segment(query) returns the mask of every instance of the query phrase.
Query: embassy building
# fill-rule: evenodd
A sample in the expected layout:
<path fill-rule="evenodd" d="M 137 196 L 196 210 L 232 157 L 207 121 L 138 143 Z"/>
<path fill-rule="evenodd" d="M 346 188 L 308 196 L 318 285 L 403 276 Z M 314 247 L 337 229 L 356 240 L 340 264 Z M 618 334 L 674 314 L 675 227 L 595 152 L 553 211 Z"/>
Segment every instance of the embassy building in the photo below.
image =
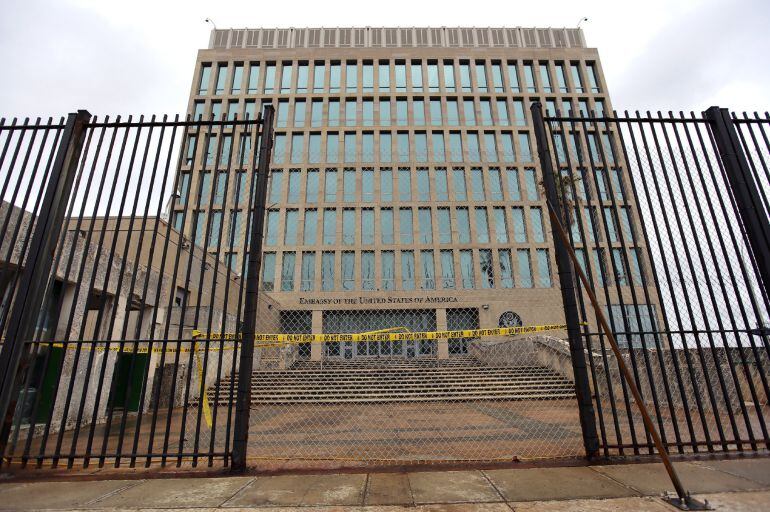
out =
<path fill-rule="evenodd" d="M 587 47 L 581 30 L 546 28 L 366 28 L 229 29 L 212 31 L 208 48 L 198 51 L 189 99 L 189 113 L 196 117 L 254 118 L 266 103 L 276 107 L 274 146 L 269 184 L 260 289 L 279 303 L 282 329 L 291 333 L 350 333 L 389 329 L 419 331 L 556 323 L 564 321 L 547 208 L 541 185 L 529 105 L 539 100 L 548 114 L 585 115 L 612 111 L 597 50 Z M 183 166 L 179 187 L 216 195 L 210 208 L 207 200 L 179 228 L 206 247 L 202 232 L 210 215 L 214 241 L 221 230 L 241 241 L 245 233 L 242 193 L 223 195 L 224 184 L 248 179 L 214 155 L 217 147 L 230 148 L 233 142 L 225 127 L 198 146 L 210 167 Z M 419 357 L 449 358 L 468 352 L 467 340 L 420 340 L 413 342 L 332 343 L 299 347 L 298 358 Z M 626 184 L 620 165 L 607 166 L 602 173 L 598 196 L 622 195 Z M 580 249 L 578 256 L 594 258 L 603 269 L 607 258 L 622 258 L 609 241 L 604 248 Z M 627 280 L 641 278 L 641 250 L 631 250 Z M 628 229 L 639 220 L 631 209 L 624 209 L 615 230 Z M 243 251 L 234 250 L 223 255 L 233 269 L 242 269 Z M 606 132 L 592 138 L 611 152 Z M 578 186 L 589 195 L 593 180 L 584 180 Z M 586 223 L 597 222 L 597 212 L 591 211 Z M 611 305 L 613 315 L 624 314 Z"/>

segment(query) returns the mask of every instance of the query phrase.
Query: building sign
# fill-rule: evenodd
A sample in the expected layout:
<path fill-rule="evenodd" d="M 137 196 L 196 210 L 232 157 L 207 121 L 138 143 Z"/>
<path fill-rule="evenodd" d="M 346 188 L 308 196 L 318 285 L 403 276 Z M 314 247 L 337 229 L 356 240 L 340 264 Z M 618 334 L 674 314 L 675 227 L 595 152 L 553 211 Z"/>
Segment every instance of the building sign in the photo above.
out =
<path fill-rule="evenodd" d="M 299 297 L 299 305 L 369 305 L 392 304 L 431 304 L 458 303 L 457 297 L 451 296 L 441 296 L 435 297 L 431 296 L 421 297 L 401 297 L 397 296 L 381 297 L 370 297 L 361 296 L 357 297 L 331 298 L 313 298 Z"/>

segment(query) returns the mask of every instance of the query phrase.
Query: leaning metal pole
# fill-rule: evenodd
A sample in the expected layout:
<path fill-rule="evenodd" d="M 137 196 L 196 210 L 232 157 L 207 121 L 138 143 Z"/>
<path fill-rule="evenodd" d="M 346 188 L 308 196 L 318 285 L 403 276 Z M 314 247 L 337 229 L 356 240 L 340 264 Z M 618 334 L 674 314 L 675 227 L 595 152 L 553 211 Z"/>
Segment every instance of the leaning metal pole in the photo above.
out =
<path fill-rule="evenodd" d="M 249 417 L 251 402 L 251 374 L 253 370 L 254 343 L 258 302 L 258 287 L 262 256 L 262 246 L 268 176 L 273 138 L 273 129 L 274 107 L 267 104 L 263 113 L 256 180 L 254 209 L 251 222 L 247 269 L 244 319 L 239 366 L 238 370 L 239 374 L 233 439 L 232 468 L 233 472 L 243 472 L 246 468 L 246 455 L 248 443 Z"/>

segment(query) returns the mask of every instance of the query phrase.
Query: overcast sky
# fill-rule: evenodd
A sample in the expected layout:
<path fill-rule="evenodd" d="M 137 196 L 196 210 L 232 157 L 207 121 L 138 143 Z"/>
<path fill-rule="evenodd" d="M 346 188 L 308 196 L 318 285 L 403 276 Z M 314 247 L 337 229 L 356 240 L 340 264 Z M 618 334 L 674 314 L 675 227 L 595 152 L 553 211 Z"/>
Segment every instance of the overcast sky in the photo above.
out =
<path fill-rule="evenodd" d="M 590 18 L 583 26 L 588 44 L 599 50 L 615 109 L 702 110 L 714 104 L 739 110 L 770 110 L 770 29 L 770 0 L 648 0 L 637 2 L 617 0 L 478 0 L 458 2 L 454 0 L 389 0 L 381 3 L 362 0 L 297 0 L 276 2 L 228 0 L 2 0 L 0 15 L 0 117 L 58 115 L 83 107 L 95 114 L 184 113 L 197 49 L 207 46 L 210 27 L 203 20 L 211 17 L 219 28 L 332 26 L 535 26 L 574 27 L 583 16 Z"/>

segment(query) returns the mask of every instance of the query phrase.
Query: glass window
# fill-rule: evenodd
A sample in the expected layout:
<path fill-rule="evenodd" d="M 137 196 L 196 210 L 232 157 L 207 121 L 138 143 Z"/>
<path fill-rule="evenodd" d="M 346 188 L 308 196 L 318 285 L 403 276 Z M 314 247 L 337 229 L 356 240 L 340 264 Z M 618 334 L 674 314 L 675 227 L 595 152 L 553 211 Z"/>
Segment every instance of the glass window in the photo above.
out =
<path fill-rule="evenodd" d="M 305 123 L 306 113 L 306 102 L 303 100 L 298 100 L 295 102 L 294 119 L 294 127 L 304 127 Z"/>
<path fill-rule="evenodd" d="M 519 144 L 521 152 L 521 161 L 526 162 L 532 162 L 532 155 L 531 150 L 529 133 L 521 132 L 519 135 Z"/>
<path fill-rule="evenodd" d="M 222 120 L 222 105 L 221 101 L 214 101 L 211 105 L 211 119 L 216 121 Z M 210 136 L 215 138 L 215 135 Z"/>
<path fill-rule="evenodd" d="M 374 88 L 374 72 L 372 63 L 364 63 L 362 67 L 362 87 L 364 92 L 373 92 Z"/>
<path fill-rule="evenodd" d="M 509 84 L 511 91 L 516 92 L 520 92 L 520 88 L 517 70 L 517 67 L 515 63 L 508 63 L 507 67 L 508 71 L 508 76 Z"/>
<path fill-rule="evenodd" d="M 535 173 L 535 169 L 529 168 L 525 170 L 525 176 L 527 192 L 527 199 L 530 201 L 537 201 L 539 198 L 539 193 L 538 191 Z"/>
<path fill-rule="evenodd" d="M 282 100 L 278 102 L 276 114 L 276 126 L 280 128 L 284 128 L 288 126 L 288 117 L 289 105 L 288 100 Z"/>
<path fill-rule="evenodd" d="M 476 227 L 476 234 L 478 243 L 489 243 L 489 237 L 488 220 L 487 211 L 485 207 L 475 207 Z"/>
<path fill-rule="evenodd" d="M 380 162 L 388 163 L 392 161 L 392 138 L 391 133 L 387 132 L 380 132 Z"/>
<path fill-rule="evenodd" d="M 442 168 L 437 168 L 434 172 L 435 192 L 437 201 L 448 201 L 448 190 L 447 173 L 446 169 Z M 443 147 L 443 140 L 442 145 Z"/>
<path fill-rule="evenodd" d="M 239 102 L 237 101 L 230 101 L 228 102 L 228 106 L 227 119 L 230 120 L 235 120 L 239 109 Z"/>
<path fill-rule="evenodd" d="M 399 218 L 400 244 L 413 244 L 413 217 L 411 208 L 400 208 L 399 213 Z"/>
<path fill-rule="evenodd" d="M 579 67 L 577 63 L 572 63 L 570 64 L 572 79 L 574 88 L 576 93 L 583 93 L 584 90 L 581 78 Z"/>
<path fill-rule="evenodd" d="M 500 134 L 501 147 L 503 160 L 505 162 L 512 162 L 516 160 L 515 151 L 512 134 L 509 132 L 504 132 Z"/>
<path fill-rule="evenodd" d="M 190 190 L 190 173 L 182 173 L 178 186 L 179 194 L 179 205 L 185 205 L 188 203 Z"/>
<path fill-rule="evenodd" d="M 375 155 L 374 148 L 374 134 L 370 132 L 366 132 L 362 134 L 362 150 L 361 161 L 365 163 L 369 163 L 374 162 Z"/>
<path fill-rule="evenodd" d="M 451 225 L 450 212 L 449 208 L 437 208 L 437 218 L 439 234 L 439 244 L 450 244 L 452 241 Z"/>
<path fill-rule="evenodd" d="M 334 163 L 339 162 L 340 144 L 340 138 L 338 132 L 330 132 L 326 134 L 326 161 L 330 163 Z"/>
<path fill-rule="evenodd" d="M 484 132 L 485 160 L 488 162 L 497 162 L 497 151 L 495 134 L 492 132 Z"/>
<path fill-rule="evenodd" d="M 517 207 L 512 208 L 513 222 L 514 241 L 517 243 L 527 243 L 527 235 L 524 218 L 524 212 L 523 208 Z"/>
<path fill-rule="evenodd" d="M 271 291 L 274 289 L 275 270 L 275 262 L 276 254 L 271 252 L 265 254 L 264 252 L 262 264 L 262 290 Z"/>
<path fill-rule="evenodd" d="M 594 229 L 595 210 L 590 207 L 584 207 L 584 217 L 586 224 L 586 229 L 589 234 L 589 241 L 594 242 L 596 237 Z"/>
<path fill-rule="evenodd" d="M 411 201 L 411 174 L 409 168 L 399 168 L 398 172 L 399 194 L 399 200 L 404 202 Z"/>
<path fill-rule="evenodd" d="M 488 99 L 481 99 L 480 102 L 481 117 L 482 121 L 482 125 L 487 126 L 492 126 L 494 123 L 493 119 L 491 101 Z"/>
<path fill-rule="evenodd" d="M 419 208 L 418 211 L 419 243 L 428 244 L 432 244 L 432 223 L 431 208 Z"/>
<path fill-rule="evenodd" d="M 218 95 L 224 94 L 225 90 L 225 83 L 227 72 L 227 65 L 218 65 L 217 68 L 217 76 L 215 90 L 215 94 Z"/>
<path fill-rule="evenodd" d="M 482 278 L 481 283 L 483 288 L 487 289 L 490 288 L 494 288 L 494 275 L 492 257 L 492 251 L 489 249 L 480 249 L 479 252 L 480 273 Z"/>
<path fill-rule="evenodd" d="M 444 84 L 446 92 L 455 92 L 456 88 L 455 84 L 455 80 L 454 67 L 452 61 L 446 61 L 443 66 L 444 80 Z"/>
<path fill-rule="evenodd" d="M 357 107 L 355 99 L 348 99 L 345 103 L 345 126 L 356 126 L 356 107 Z"/>
<path fill-rule="evenodd" d="M 427 65 L 428 87 L 429 92 L 439 92 L 439 78 L 438 63 L 428 63 Z"/>
<path fill-rule="evenodd" d="M 483 176 L 481 168 L 471 168 L 471 183 L 472 199 L 475 201 L 485 201 L 485 190 Z"/>
<path fill-rule="evenodd" d="M 467 145 L 469 160 L 471 162 L 481 162 L 481 157 L 478 133 L 474 132 L 467 132 Z"/>
<path fill-rule="evenodd" d="M 291 163 L 302 163 L 304 159 L 304 134 L 293 134 L 292 136 L 291 159 Z"/>
<path fill-rule="evenodd" d="M 467 192 L 465 178 L 465 173 L 463 168 L 453 168 L 453 180 L 454 196 L 456 201 L 467 201 Z"/>
<path fill-rule="evenodd" d="M 373 245 L 375 242 L 375 229 L 374 210 L 370 208 L 361 209 L 361 241 L 362 245 Z"/>
<path fill-rule="evenodd" d="M 589 84 L 592 93 L 599 93 L 600 91 L 598 83 L 597 75 L 595 67 L 595 64 L 591 63 L 587 63 L 586 68 Z"/>
<path fill-rule="evenodd" d="M 362 114 L 363 118 L 362 123 L 365 126 L 374 126 L 374 103 L 372 99 L 367 99 L 362 101 Z"/>
<path fill-rule="evenodd" d="M 324 209 L 323 226 L 323 241 L 324 245 L 334 245 L 336 242 L 336 210 L 332 208 Z"/>
<path fill-rule="evenodd" d="M 414 252 L 410 250 L 411 251 L 401 251 L 401 263 L 402 285 L 402 290 L 415 290 L 415 267 Z"/>
<path fill-rule="evenodd" d="M 200 120 L 204 118 L 205 102 L 203 101 L 194 101 L 193 120 Z M 195 136 L 191 136 L 191 138 L 193 137 Z"/>
<path fill-rule="evenodd" d="M 441 101 L 437 99 L 430 99 L 430 110 L 431 126 L 441 126 L 443 123 L 442 118 L 441 105 Z"/>
<path fill-rule="evenodd" d="M 501 64 L 499 62 L 491 63 L 492 77 L 493 86 L 495 92 L 504 92 L 503 79 Z"/>
<path fill-rule="evenodd" d="M 291 204 L 296 203 L 299 201 L 300 182 L 301 176 L 299 169 L 292 169 L 289 173 L 288 190 L 288 194 L 287 203 Z"/>
<path fill-rule="evenodd" d="M 537 207 L 538 208 L 530 208 L 530 219 L 532 224 L 533 232 L 533 238 L 534 242 L 538 243 L 542 243 L 545 241 L 545 237 L 543 223 L 542 212 L 541 208 Z"/>
<path fill-rule="evenodd" d="M 304 211 L 303 234 L 303 245 L 315 245 L 317 237 L 317 210 L 313 209 L 308 209 Z"/>
<path fill-rule="evenodd" d="M 313 291 L 314 287 L 315 273 L 315 252 L 302 252 L 301 269 L 301 276 L 300 291 Z"/>
<path fill-rule="evenodd" d="M 613 213 L 613 209 L 610 207 L 604 207 L 603 210 L 604 218 L 606 223 L 609 241 L 614 243 L 619 241 L 617 228 L 614 217 Z"/>
<path fill-rule="evenodd" d="M 604 249 L 599 248 L 592 251 L 595 271 L 594 276 L 599 287 L 603 287 L 606 279 L 606 270 L 604 254 Z"/>
<path fill-rule="evenodd" d="M 423 88 L 422 73 L 422 67 L 420 62 L 414 62 L 411 66 L 411 70 L 412 92 L 422 92 Z"/>
<path fill-rule="evenodd" d="M 395 86 L 397 91 L 406 91 L 407 86 L 406 83 L 406 63 L 395 63 Z"/>
<path fill-rule="evenodd" d="M 208 247 L 211 248 L 217 247 L 220 243 L 220 236 L 222 221 L 222 211 L 213 211 L 211 214 L 211 223 L 209 229 L 208 243 Z"/>
<path fill-rule="evenodd" d="M 502 288 L 514 288 L 514 283 L 512 265 L 511 253 L 509 249 L 498 249 L 498 256 L 500 268 L 500 282 Z"/>
<path fill-rule="evenodd" d="M 327 106 L 328 112 L 327 110 L 328 126 L 339 126 L 340 122 L 340 107 L 339 100 L 329 100 Z"/>
<path fill-rule="evenodd" d="M 343 202 L 354 202 L 356 199 L 356 171 L 353 169 L 348 169 L 346 168 L 343 172 Z"/>
<path fill-rule="evenodd" d="M 195 223 L 195 242 L 197 246 L 202 246 L 206 227 L 206 212 L 196 212 L 195 215 L 196 222 Z"/>
<path fill-rule="evenodd" d="M 544 92 L 548 93 L 552 92 L 550 76 L 547 64 L 541 63 L 539 67 L 540 69 L 540 76 L 541 82 Z"/>
<path fill-rule="evenodd" d="M 209 84 L 211 77 L 211 64 L 203 64 L 201 67 L 200 74 L 198 90 L 198 95 L 206 95 L 208 92 Z"/>
<path fill-rule="evenodd" d="M 457 100 L 451 99 L 447 99 L 447 124 L 450 126 L 459 126 L 459 109 Z"/>
<path fill-rule="evenodd" d="M 539 282 L 540 287 L 552 287 L 550 266 L 550 262 L 547 249 L 537 249 L 536 253 L 537 255 L 537 259 Z"/>
<path fill-rule="evenodd" d="M 386 203 L 392 201 L 393 197 L 393 177 L 392 172 L 389 168 L 385 168 L 380 170 L 380 197 L 381 201 Z"/>
<path fill-rule="evenodd" d="M 385 92 L 390 90 L 390 68 L 389 63 L 385 62 L 384 63 L 380 62 L 378 68 L 378 72 L 379 92 Z"/>
<path fill-rule="evenodd" d="M 403 99 L 397 99 L 396 102 L 396 124 L 400 126 L 405 126 L 409 124 L 408 111 L 408 107 L 407 100 Z"/>
<path fill-rule="evenodd" d="M 374 202 L 374 170 L 371 168 L 367 168 L 362 170 L 361 174 L 362 176 L 362 202 Z"/>
<path fill-rule="evenodd" d="M 344 162 L 356 162 L 356 136 L 355 132 L 345 132 L 344 137 Z"/>
<path fill-rule="evenodd" d="M 473 289 L 475 280 L 474 275 L 472 250 L 460 250 L 460 263 L 463 289 Z"/>
<path fill-rule="evenodd" d="M 290 62 L 285 62 L 282 67 L 281 74 L 281 84 L 280 93 L 287 93 L 291 92 L 292 82 L 292 66 Z"/>
<path fill-rule="evenodd" d="M 267 63 L 266 66 L 265 77 L 264 92 L 267 94 L 271 94 L 275 92 L 276 72 L 276 65 L 273 63 Z"/>
<path fill-rule="evenodd" d="M 619 286 L 627 286 L 628 282 L 627 275 L 623 259 L 623 249 L 619 248 L 613 248 L 612 251 L 613 262 L 614 266 L 615 278 Z"/>
<path fill-rule="evenodd" d="M 282 180 L 283 173 L 277 170 L 273 170 L 270 174 L 270 191 L 269 202 L 272 204 L 277 204 L 281 202 Z"/>
<path fill-rule="evenodd" d="M 460 63 L 460 78 L 461 88 L 463 92 L 472 92 L 471 80 L 470 73 L 470 63 Z"/>
<path fill-rule="evenodd" d="M 534 76 L 533 67 L 531 63 L 525 63 L 523 67 L 524 71 L 525 81 L 527 89 L 527 92 L 531 93 L 536 92 L 536 89 Z"/>
<path fill-rule="evenodd" d="M 442 287 L 444 289 L 455 289 L 455 275 L 454 268 L 453 251 L 449 250 L 441 250 L 440 252 Z"/>
<path fill-rule="evenodd" d="M 564 68 L 564 63 L 557 63 L 555 66 L 558 88 L 559 86 L 559 92 L 564 93 L 570 92 L 568 90 Z"/>
<path fill-rule="evenodd" d="M 432 132 L 433 161 L 438 162 L 444 162 L 446 158 L 445 151 L 444 136 L 442 132 Z"/>
<path fill-rule="evenodd" d="M 610 170 L 610 177 L 612 189 L 614 193 L 616 200 L 620 201 L 624 201 L 624 196 L 621 179 L 620 173 L 620 169 L 614 168 Z"/>
<path fill-rule="evenodd" d="M 297 244 L 298 210 L 295 209 L 286 210 L 284 228 L 284 237 L 283 244 L 289 246 Z"/>
<path fill-rule="evenodd" d="M 340 92 L 341 82 L 341 65 L 338 63 L 334 63 L 330 65 L 329 90 L 329 92 L 334 93 Z"/>
<path fill-rule="evenodd" d="M 358 87 L 357 66 L 355 62 L 350 62 L 346 64 L 346 92 L 357 92 Z"/>
<path fill-rule="evenodd" d="M 265 241 L 266 245 L 270 246 L 274 246 L 278 245 L 279 210 L 268 210 L 267 214 L 266 225 L 266 230 Z"/>
<path fill-rule="evenodd" d="M 343 211 L 342 223 L 343 221 L 342 232 L 342 241 L 343 245 L 354 245 L 355 243 L 356 220 L 355 209 L 349 208 L 345 208 Z"/>
<path fill-rule="evenodd" d="M 375 289 L 375 257 L 373 251 L 363 251 L 361 254 L 361 276 L 362 290 L 371 291 Z"/>
<path fill-rule="evenodd" d="M 468 209 L 465 207 L 458 207 L 456 210 L 458 241 L 462 244 L 466 244 L 470 243 L 470 222 Z"/>
<path fill-rule="evenodd" d="M 507 105 L 507 101 L 504 99 L 497 99 L 496 102 L 498 117 L 498 123 L 502 126 L 506 126 L 510 125 L 510 122 Z"/>
<path fill-rule="evenodd" d="M 312 133 L 309 135 L 308 156 L 308 163 L 316 163 L 320 162 L 322 158 L 321 143 L 321 135 L 317 133 Z"/>
<path fill-rule="evenodd" d="M 494 217 L 495 233 L 495 238 L 496 242 L 501 243 L 508 243 L 507 227 L 506 222 L 506 215 L 504 207 L 495 207 L 493 210 Z"/>
<path fill-rule="evenodd" d="M 252 100 L 245 100 L 245 118 L 251 120 L 256 119 L 256 101 Z M 245 139 L 250 142 L 250 138 Z"/>
<path fill-rule="evenodd" d="M 417 132 L 414 134 L 415 148 L 415 161 L 420 162 L 428 162 L 427 135 L 425 132 Z"/>
<path fill-rule="evenodd" d="M 533 288 L 532 270 L 531 267 L 530 253 L 529 249 L 518 249 L 517 252 L 519 268 L 519 281 L 522 287 L 527 288 Z"/>
<path fill-rule="evenodd" d="M 435 266 L 433 252 L 432 250 L 420 250 L 421 269 L 423 281 L 422 288 L 432 290 L 436 288 L 435 283 Z"/>
<path fill-rule="evenodd" d="M 380 100 L 379 106 L 380 116 L 380 125 L 385 126 L 389 126 L 391 122 L 391 104 L 390 100 L 384 99 L 386 100 Z"/>
<path fill-rule="evenodd" d="M 393 290 L 395 287 L 395 259 L 393 251 L 381 251 L 381 280 L 382 278 L 381 286 L 382 290 Z"/>
<path fill-rule="evenodd" d="M 381 230 L 381 240 L 383 245 L 389 245 L 394 243 L 394 225 L 393 210 L 390 208 L 384 208 L 380 210 Z"/>
<path fill-rule="evenodd" d="M 508 186 L 508 192 L 511 200 L 516 201 L 521 201 L 521 195 L 519 182 L 518 171 L 516 168 L 507 168 L 506 170 Z"/>
<path fill-rule="evenodd" d="M 409 137 L 407 132 L 397 132 L 397 153 L 399 162 L 409 162 Z"/>
<path fill-rule="evenodd" d="M 316 61 L 314 64 L 313 91 L 314 93 L 319 93 L 324 91 L 325 73 L 325 63 L 322 61 Z"/>
<path fill-rule="evenodd" d="M 321 291 L 333 291 L 335 287 L 334 282 L 335 253 L 331 251 L 324 251 L 322 254 Z"/>
<path fill-rule="evenodd" d="M 463 160 L 462 138 L 460 132 L 450 132 L 449 143 L 450 141 L 450 161 L 455 162 L 462 162 Z"/>
<path fill-rule="evenodd" d="M 324 198 L 325 202 L 336 202 L 337 192 L 337 171 L 334 169 L 326 169 L 325 173 L 325 177 Z"/>
<path fill-rule="evenodd" d="M 526 115 L 524 109 L 523 100 L 513 100 L 514 112 L 515 126 L 524 126 L 527 124 Z"/>
<path fill-rule="evenodd" d="M 463 103 L 465 122 L 465 126 L 475 126 L 476 124 L 475 110 L 474 99 L 464 99 Z"/>
<path fill-rule="evenodd" d="M 299 63 L 297 70 L 297 93 L 306 93 L 308 89 L 308 65 L 305 63 Z"/>
<path fill-rule="evenodd" d="M 420 99 L 413 99 L 413 116 L 414 120 L 413 124 L 416 126 L 423 126 L 426 124 L 425 119 L 425 104 L 424 100 Z"/>
<path fill-rule="evenodd" d="M 477 90 L 481 92 L 487 92 L 488 90 L 486 72 L 485 66 L 483 62 L 477 62 L 475 68 L 476 66 L 476 74 Z"/>

